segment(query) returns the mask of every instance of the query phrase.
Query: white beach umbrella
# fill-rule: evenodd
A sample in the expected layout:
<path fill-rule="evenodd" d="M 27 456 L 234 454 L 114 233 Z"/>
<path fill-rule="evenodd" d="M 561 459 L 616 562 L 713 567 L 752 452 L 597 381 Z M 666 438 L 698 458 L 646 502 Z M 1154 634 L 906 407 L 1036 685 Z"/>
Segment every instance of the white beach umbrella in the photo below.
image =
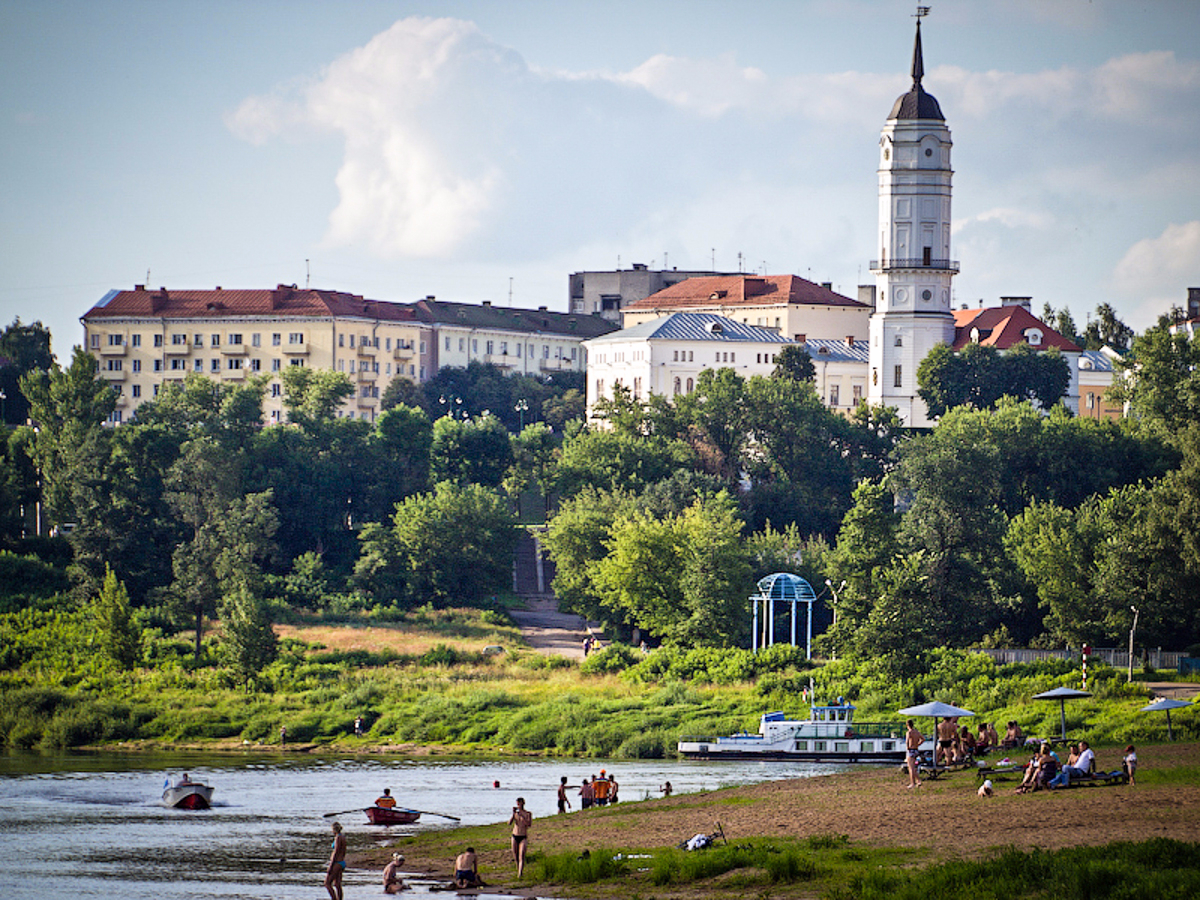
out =
<path fill-rule="evenodd" d="M 935 771 L 937 767 L 936 743 L 937 739 L 937 718 L 960 717 L 968 717 L 976 715 L 971 711 L 963 709 L 938 701 L 931 701 L 926 703 L 904 708 L 898 711 L 899 715 L 915 716 L 919 717 L 930 716 L 934 718 L 933 738 L 935 750 L 933 756 Z"/>
<path fill-rule="evenodd" d="M 1075 699 L 1091 697 L 1092 693 L 1063 686 L 1034 695 L 1032 699 L 1043 700 L 1058 700 L 1060 704 L 1061 737 L 1064 742 L 1066 739 L 1065 704 L 1066 699 Z"/>
<path fill-rule="evenodd" d="M 1139 710 L 1155 712 L 1162 711 L 1166 712 L 1168 727 L 1168 739 L 1173 741 L 1173 735 L 1170 714 L 1170 710 L 1190 707 L 1194 705 L 1189 702 L 1170 698 L 1159 698 Z"/>

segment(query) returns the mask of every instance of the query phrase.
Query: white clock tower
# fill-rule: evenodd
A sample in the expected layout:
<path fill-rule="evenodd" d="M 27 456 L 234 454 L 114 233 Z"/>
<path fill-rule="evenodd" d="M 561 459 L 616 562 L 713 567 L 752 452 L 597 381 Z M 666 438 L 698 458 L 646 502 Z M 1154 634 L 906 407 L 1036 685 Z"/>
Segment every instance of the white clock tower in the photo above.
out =
<path fill-rule="evenodd" d="M 953 343 L 956 328 L 951 310 L 951 283 L 959 264 L 951 259 L 951 137 L 937 100 L 922 88 L 923 67 L 920 20 L 929 10 L 919 6 L 912 66 L 913 88 L 896 100 L 880 139 L 878 258 L 870 264 L 876 279 L 876 309 L 870 320 L 870 369 L 868 393 L 869 403 L 898 407 L 902 421 L 909 427 L 932 427 L 924 402 L 917 394 L 917 366 L 938 342 Z"/>

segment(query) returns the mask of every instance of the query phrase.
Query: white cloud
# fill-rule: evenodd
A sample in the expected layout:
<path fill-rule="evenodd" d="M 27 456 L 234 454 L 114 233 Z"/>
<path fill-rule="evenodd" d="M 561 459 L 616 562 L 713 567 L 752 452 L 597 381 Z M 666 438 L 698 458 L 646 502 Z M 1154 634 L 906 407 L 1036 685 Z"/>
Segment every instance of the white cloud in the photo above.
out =
<path fill-rule="evenodd" d="M 1010 229 L 1023 229 L 1044 230 L 1054 225 L 1055 217 L 1048 212 L 1021 207 L 995 207 L 969 217 L 960 218 L 955 220 L 953 227 L 955 233 L 967 228 L 974 224 L 995 223 Z"/>
<path fill-rule="evenodd" d="M 1130 248 L 1115 268 L 1115 276 L 1121 288 L 1131 292 L 1141 291 L 1161 285 L 1174 285 L 1176 290 L 1185 282 L 1200 283 L 1200 221 L 1193 220 L 1182 224 L 1171 224 L 1157 237 L 1140 240 Z"/>

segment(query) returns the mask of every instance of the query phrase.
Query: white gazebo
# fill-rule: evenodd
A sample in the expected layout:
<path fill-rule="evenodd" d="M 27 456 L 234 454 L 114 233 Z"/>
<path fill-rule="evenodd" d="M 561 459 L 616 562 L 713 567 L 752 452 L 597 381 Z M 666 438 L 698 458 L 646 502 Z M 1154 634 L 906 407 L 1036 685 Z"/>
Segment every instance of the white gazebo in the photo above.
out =
<path fill-rule="evenodd" d="M 811 659 L 812 619 L 812 606 L 817 597 L 811 585 L 802 577 L 788 573 L 775 573 L 758 580 L 758 593 L 750 597 L 753 612 L 752 651 L 775 644 L 775 606 L 777 602 L 791 603 L 791 645 L 796 646 L 796 603 L 808 604 L 806 647 L 806 657 Z M 760 641 L 760 603 L 762 610 L 762 632 Z"/>

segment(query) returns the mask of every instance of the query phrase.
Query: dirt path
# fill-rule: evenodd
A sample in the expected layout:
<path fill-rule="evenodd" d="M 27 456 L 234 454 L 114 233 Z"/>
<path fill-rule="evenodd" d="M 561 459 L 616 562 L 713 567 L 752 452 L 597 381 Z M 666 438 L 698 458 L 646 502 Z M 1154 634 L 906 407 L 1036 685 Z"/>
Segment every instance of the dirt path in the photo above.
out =
<path fill-rule="evenodd" d="M 583 659 L 583 642 L 588 633 L 588 624 L 581 616 L 559 612 L 556 598 L 552 597 L 530 598 L 527 610 L 511 610 L 510 615 L 519 626 L 523 636 L 531 647 L 546 655 L 560 655 L 575 659 Z"/>

